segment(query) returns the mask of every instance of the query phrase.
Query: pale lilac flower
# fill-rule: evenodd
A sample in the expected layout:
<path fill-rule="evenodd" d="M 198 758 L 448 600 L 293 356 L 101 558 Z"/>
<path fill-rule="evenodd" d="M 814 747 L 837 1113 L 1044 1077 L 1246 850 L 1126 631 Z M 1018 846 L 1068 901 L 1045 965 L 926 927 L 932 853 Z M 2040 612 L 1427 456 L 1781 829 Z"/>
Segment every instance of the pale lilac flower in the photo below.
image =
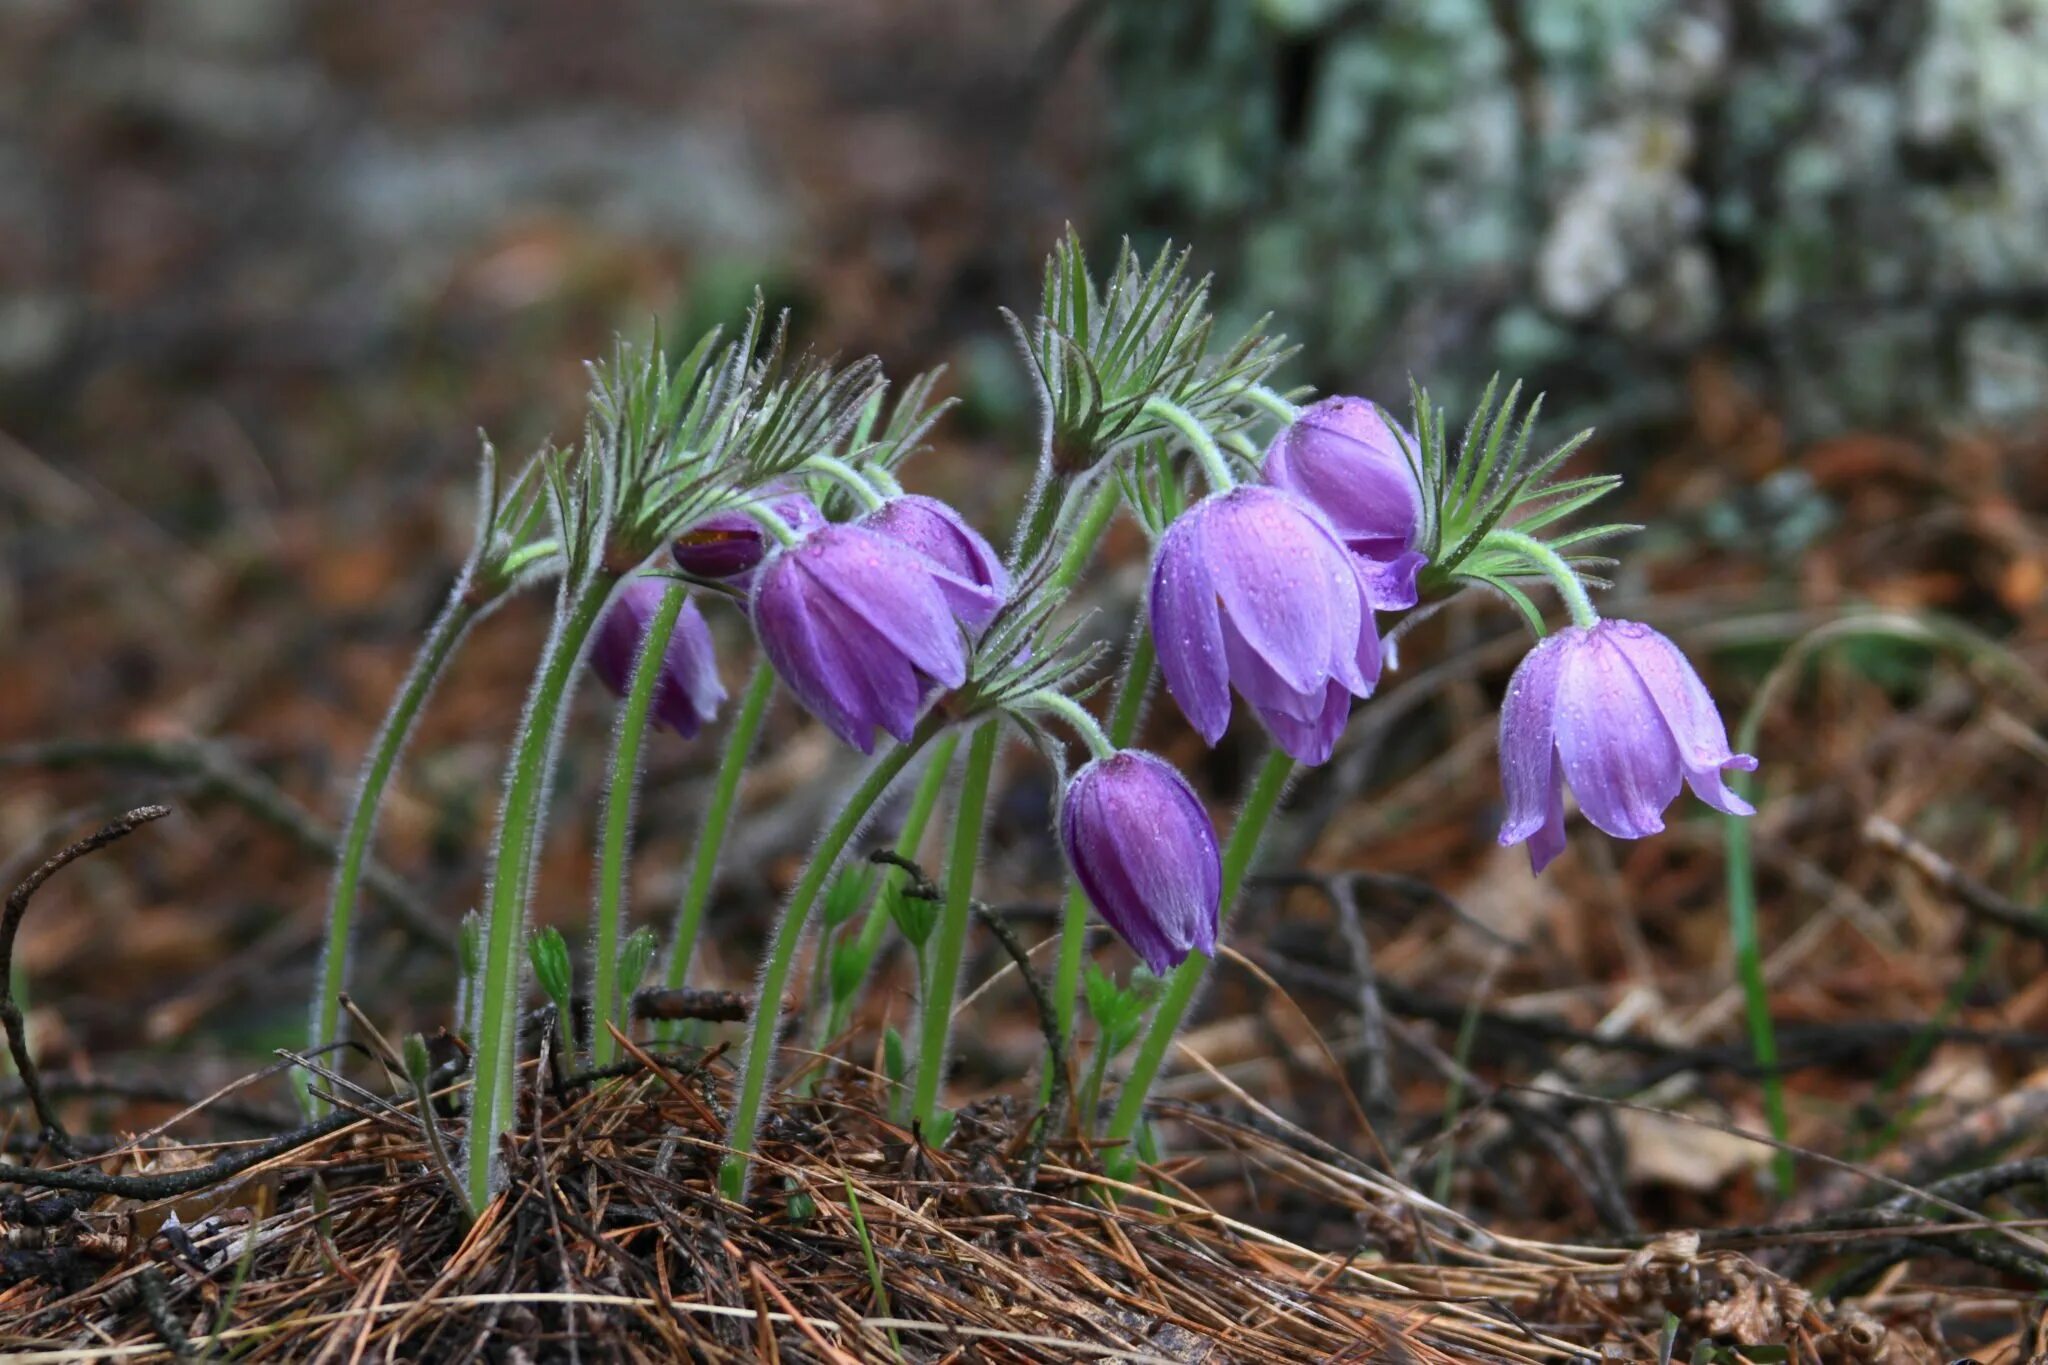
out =
<path fill-rule="evenodd" d="M 1406 435 L 1379 406 L 1363 398 L 1335 396 L 1306 407 L 1270 444 L 1262 469 L 1268 483 L 1293 493 L 1320 510 L 1350 551 L 1364 561 L 1361 570 L 1373 606 L 1382 609 L 1407 608 L 1417 603 L 1416 576 L 1427 558 L 1413 547 L 1422 522 L 1423 507 L 1416 473 L 1396 434 Z M 1416 448 L 1413 436 L 1406 436 L 1409 451 Z"/>
<path fill-rule="evenodd" d="M 655 723 L 687 738 L 693 736 L 716 715 L 727 694 L 719 677 L 712 639 L 707 623 L 694 601 L 686 599 L 680 609 L 650 704 Z M 669 589 L 680 586 L 658 577 L 639 576 L 623 584 L 596 629 L 588 658 L 593 671 L 612 692 L 622 696 L 627 692 L 650 625 Z"/>
<path fill-rule="evenodd" d="M 1590 627 L 1567 626 L 1527 654 L 1511 679 L 1500 717 L 1500 759 L 1507 812 L 1498 838 L 1503 846 L 1528 840 L 1533 869 L 1540 871 L 1565 848 L 1563 788 L 1568 781 L 1590 823 L 1614 837 L 1637 839 L 1663 830 L 1663 812 L 1686 783 L 1708 806 L 1743 817 L 1754 809 L 1723 782 L 1723 769 L 1755 770 L 1756 758 L 1732 752 L 1719 712 L 1695 671 L 1675 645 L 1646 624 L 1604 619 Z"/>
<path fill-rule="evenodd" d="M 1093 906 L 1155 974 L 1164 975 L 1195 950 L 1214 955 L 1220 919 L 1221 863 L 1213 825 L 1193 790 L 1177 770 L 1154 754 L 1127 749 L 1084 765 L 1067 785 L 1060 812 L 1060 837 L 1071 868 Z"/>
<path fill-rule="evenodd" d="M 1348 717 L 1351 698 L 1369 696 L 1381 671 L 1381 646 L 1357 561 L 1318 512 L 1293 495 L 1270 487 L 1249 485 L 1211 495 L 1179 517 L 1161 538 L 1147 595 L 1151 627 L 1162 674 L 1183 712 L 1209 745 L 1218 742 L 1230 719 L 1233 683 L 1285 751 L 1307 765 L 1327 761 Z"/>
<path fill-rule="evenodd" d="M 744 588 L 751 571 L 765 558 L 773 542 L 760 523 L 743 510 L 734 509 L 708 517 L 679 533 L 671 547 L 673 558 L 683 571 L 707 579 L 734 579 Z M 766 506 L 801 536 L 826 524 L 826 519 L 810 497 L 801 491 L 765 490 Z"/>
<path fill-rule="evenodd" d="M 975 631 L 985 628 L 1009 597 L 1010 576 L 993 548 L 948 505 L 933 498 L 913 494 L 895 496 L 861 518 L 858 524 L 916 550 L 933 564 L 938 584 L 959 620 Z"/>
<path fill-rule="evenodd" d="M 967 645 L 933 565 L 922 554 L 869 528 L 831 524 L 772 554 L 756 572 L 749 609 L 768 662 L 794 694 L 838 736 L 864 753 L 873 753 L 877 726 L 902 742 L 909 739 L 926 695 L 936 686 L 953 689 L 966 681 Z"/>

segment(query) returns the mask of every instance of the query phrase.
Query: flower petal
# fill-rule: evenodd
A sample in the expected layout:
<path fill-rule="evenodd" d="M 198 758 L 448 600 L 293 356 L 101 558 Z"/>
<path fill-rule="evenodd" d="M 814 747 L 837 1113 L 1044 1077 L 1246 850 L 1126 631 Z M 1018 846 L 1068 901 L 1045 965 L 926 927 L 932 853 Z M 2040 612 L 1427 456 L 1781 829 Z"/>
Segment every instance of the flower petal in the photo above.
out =
<path fill-rule="evenodd" d="M 1555 726 L 1562 767 L 1589 821 L 1615 838 L 1640 838 L 1663 830 L 1662 812 L 1677 795 L 1682 781 L 1679 755 L 1669 727 L 1618 648 L 1597 627 L 1569 634 L 1559 681 Z"/>
<path fill-rule="evenodd" d="M 1228 670 L 1215 593 L 1193 524 L 1184 517 L 1170 526 L 1160 540 L 1148 591 L 1148 614 L 1159 665 L 1168 688 L 1188 720 L 1209 745 L 1214 746 L 1227 728 L 1231 710 Z"/>
<path fill-rule="evenodd" d="M 1694 668 L 1674 643 L 1651 627 L 1635 622 L 1615 620 L 1604 623 L 1618 650 L 1627 661 L 1671 730 L 1689 786 L 1704 803 L 1738 817 L 1754 814 L 1754 807 L 1726 786 L 1721 772 L 1728 767 L 1751 772 L 1758 766 L 1755 757 L 1733 753 L 1718 708 Z"/>
<path fill-rule="evenodd" d="M 1329 760 L 1349 718 L 1352 696 L 1341 683 L 1332 680 L 1326 687 L 1315 715 L 1305 720 L 1285 713 L 1254 705 L 1262 721 L 1278 746 L 1297 761 L 1308 766 L 1318 766 Z"/>
<path fill-rule="evenodd" d="M 757 637 L 772 668 L 801 702 L 843 741 L 865 753 L 874 752 L 874 724 L 865 712 L 865 692 L 838 660 L 837 641 L 816 629 L 814 604 L 806 599 L 807 576 L 796 563 L 785 561 L 786 552 L 772 557 L 757 575 L 750 606 Z"/>
<path fill-rule="evenodd" d="M 1505 812 L 1498 838 L 1503 847 L 1527 840 L 1545 826 L 1552 801 L 1561 801 L 1562 772 L 1557 768 L 1555 728 L 1558 686 L 1569 638 L 1569 630 L 1542 641 L 1526 655 L 1509 682 L 1499 719 L 1499 756 Z"/>
<path fill-rule="evenodd" d="M 1245 640 L 1297 693 L 1316 694 L 1334 671 L 1350 677 L 1359 610 L 1347 553 L 1308 505 L 1275 489 L 1245 486 L 1207 500 L 1187 515 L 1195 519 L 1218 598 Z"/>
<path fill-rule="evenodd" d="M 686 738 L 693 736 L 714 717 L 728 695 L 718 672 L 715 650 L 708 624 L 695 600 L 685 600 L 680 611 L 653 702 L 656 719 L 661 724 Z"/>
<path fill-rule="evenodd" d="M 1551 760 L 1552 767 L 1543 822 L 1528 838 L 1527 845 L 1533 873 L 1540 874 L 1567 846 L 1563 797 L 1564 778 L 1561 762 L 1554 753 Z"/>
<path fill-rule="evenodd" d="M 947 688 L 959 687 L 966 679 L 966 645 L 926 560 L 910 548 L 863 528 L 841 524 L 822 529 L 785 553 L 801 556 L 816 585 L 885 640 L 913 666 Z"/>
<path fill-rule="evenodd" d="M 1070 783 L 1061 813 L 1061 835 L 1077 878 L 1093 905 L 1154 972 L 1163 974 L 1184 960 L 1191 950 L 1214 951 L 1220 911 L 1221 864 L 1212 826 L 1205 810 L 1180 774 L 1158 757 L 1134 749 L 1086 765 Z"/>
<path fill-rule="evenodd" d="M 1401 550 L 1384 559 L 1359 549 L 1358 542 L 1346 541 L 1366 589 L 1367 600 L 1373 608 L 1381 610 L 1398 610 L 1414 607 L 1418 600 L 1418 577 L 1428 558 L 1419 551 Z"/>

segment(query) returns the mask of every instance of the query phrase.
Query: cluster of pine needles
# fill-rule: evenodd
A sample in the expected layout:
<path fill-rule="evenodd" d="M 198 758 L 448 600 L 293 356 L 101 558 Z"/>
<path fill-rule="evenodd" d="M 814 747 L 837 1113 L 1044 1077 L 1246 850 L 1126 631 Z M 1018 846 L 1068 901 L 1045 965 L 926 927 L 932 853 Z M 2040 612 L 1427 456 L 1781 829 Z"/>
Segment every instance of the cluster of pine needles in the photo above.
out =
<path fill-rule="evenodd" d="M 731 1074 L 718 1051 L 654 1054 L 635 1046 L 610 1074 L 564 1075 L 531 1062 L 505 1190 L 470 1221 L 435 1156 L 416 1101 L 337 1085 L 335 1114 L 285 1139 L 181 1145 L 156 1130 L 92 1156 L 9 1169 L 30 1193 L 0 1198 L 0 1343 L 13 1361 L 242 1360 L 762 1361 L 1531 1362 L 1670 1359 L 1679 1339 L 1792 1342 L 1797 1361 L 1915 1360 L 1865 1311 L 1829 1307 L 1738 1251 L 1704 1246 L 1696 1234 L 1597 1248 L 1502 1237 L 1274 1117 L 1161 1100 L 1156 1115 L 1182 1146 L 1126 1184 L 1106 1177 L 1089 1146 L 1070 1134 L 1039 1142 L 1037 1112 L 997 1099 L 964 1110 L 944 1152 L 887 1119 L 887 1081 L 847 1061 L 817 1055 L 785 1081 L 764 1131 L 757 1187 L 744 1206 L 715 1193 Z M 1347 1249 L 1303 1247 L 1220 1211 L 1215 1193 L 1245 1182 L 1288 1189 L 1356 1228 Z"/>

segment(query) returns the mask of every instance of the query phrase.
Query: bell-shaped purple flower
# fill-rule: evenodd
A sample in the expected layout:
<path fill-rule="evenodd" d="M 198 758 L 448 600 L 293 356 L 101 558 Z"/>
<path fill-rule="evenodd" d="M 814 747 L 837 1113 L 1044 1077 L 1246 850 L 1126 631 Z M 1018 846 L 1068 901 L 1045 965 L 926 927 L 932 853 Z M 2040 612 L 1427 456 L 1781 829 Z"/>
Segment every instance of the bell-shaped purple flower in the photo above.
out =
<path fill-rule="evenodd" d="M 1264 459 L 1264 477 L 1269 483 L 1299 496 L 1322 512 L 1342 541 L 1362 560 L 1361 573 L 1374 606 L 1383 610 L 1410 607 L 1417 601 L 1416 576 L 1427 558 L 1413 548 L 1423 514 L 1419 482 L 1396 433 L 1406 435 L 1379 406 L 1363 398 L 1335 396 L 1306 407 L 1271 443 Z"/>
<path fill-rule="evenodd" d="M 690 738 L 714 717 L 727 694 L 719 676 L 710 630 L 695 601 L 684 600 L 664 657 L 650 709 L 655 723 Z M 622 696 L 627 692 L 651 623 L 668 591 L 675 585 L 660 578 L 641 576 L 624 583 L 598 623 L 588 657 L 593 670 L 611 691 Z"/>
<path fill-rule="evenodd" d="M 1213 955 L 1219 927 L 1222 872 L 1217 842 L 1211 821 L 1192 788 L 1174 767 L 1151 753 L 1129 749 L 1086 764 L 1067 785 L 1060 813 L 1060 832 L 1065 854 L 1081 887 L 1100 914 L 1156 975 L 1178 966 L 1195 949 Z"/>
<path fill-rule="evenodd" d="M 893 497 L 860 519 L 858 524 L 916 550 L 934 565 L 937 582 L 956 616 L 973 631 L 983 630 L 1007 600 L 1011 587 L 1009 574 L 993 548 L 948 505 L 933 498 L 912 494 Z"/>
<path fill-rule="evenodd" d="M 670 547 L 674 560 L 683 571 L 707 579 L 739 579 L 743 587 L 747 575 L 765 558 L 773 543 L 767 532 L 744 510 L 731 510 L 703 519 L 680 533 Z M 797 490 L 771 491 L 766 495 L 767 506 L 801 536 L 826 524 L 824 516 L 809 496 Z"/>
<path fill-rule="evenodd" d="M 756 573 L 751 598 L 751 615 L 765 654 L 781 679 L 834 733 L 864 753 L 873 753 L 877 726 L 901 741 L 910 738 L 925 696 L 934 685 L 952 689 L 966 681 L 968 647 L 931 562 L 911 548 L 861 525 L 828 525 L 771 555 Z"/>
<path fill-rule="evenodd" d="M 1351 698 L 1368 696 L 1380 675 L 1381 647 L 1358 563 L 1319 513 L 1293 495 L 1270 487 L 1249 485 L 1209 496 L 1175 521 L 1160 539 L 1148 596 L 1151 628 L 1162 673 L 1182 711 L 1207 742 L 1215 745 L 1231 718 L 1230 686 L 1234 683 L 1282 748 L 1304 764 L 1326 762 L 1348 717 Z"/>
<path fill-rule="evenodd" d="M 1565 848 L 1563 788 L 1568 781 L 1590 823 L 1612 836 L 1634 839 L 1662 831 L 1664 811 L 1685 783 L 1708 805 L 1732 815 L 1749 816 L 1754 809 L 1722 781 L 1724 769 L 1755 770 L 1756 758 L 1732 752 L 1718 709 L 1691 665 L 1673 643 L 1646 624 L 1604 619 L 1590 627 L 1568 626 L 1528 653 L 1511 679 L 1500 717 L 1500 756 L 1506 815 L 1498 838 L 1503 846 L 1528 840 L 1533 869 L 1539 872 Z"/>

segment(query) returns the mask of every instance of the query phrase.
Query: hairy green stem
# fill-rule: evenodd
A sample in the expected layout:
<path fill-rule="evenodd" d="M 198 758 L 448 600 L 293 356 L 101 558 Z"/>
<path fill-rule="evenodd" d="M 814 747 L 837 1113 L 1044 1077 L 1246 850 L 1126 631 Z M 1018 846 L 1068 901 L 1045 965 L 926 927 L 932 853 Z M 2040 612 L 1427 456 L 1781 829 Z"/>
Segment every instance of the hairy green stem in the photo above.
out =
<path fill-rule="evenodd" d="M 466 1156 L 466 1173 L 472 1205 L 480 1210 L 489 1202 L 499 1137 L 510 1128 L 516 1109 L 517 1025 L 524 982 L 524 932 L 534 862 L 559 745 L 560 720 L 573 693 L 577 667 L 589 635 L 604 609 L 617 579 L 601 570 L 578 582 L 562 584 L 562 598 L 511 753 L 487 900 L 484 977 L 478 1007 L 474 1072 Z"/>
<path fill-rule="evenodd" d="M 928 714 L 907 743 L 890 748 L 874 763 L 820 841 L 790 897 L 776 931 L 757 990 L 755 1012 L 742 1056 L 742 1071 L 727 1138 L 731 1153 L 720 1166 L 720 1187 L 729 1199 L 743 1200 L 747 1187 L 750 1161 L 780 1025 L 782 999 L 810 912 L 846 848 L 895 778 L 940 728 L 941 719 Z"/>
<path fill-rule="evenodd" d="M 718 862 L 746 766 L 777 682 L 771 669 L 764 663 L 757 665 L 728 734 L 694 851 L 690 875 L 678 907 L 663 984 L 672 989 L 685 987 L 704 913 L 714 884 Z M 681 1032 L 681 1023 L 664 1025 L 661 1035 L 668 1042 Z"/>
<path fill-rule="evenodd" d="M 364 868 L 377 826 L 383 796 L 423 706 L 468 628 L 493 604 L 472 592 L 472 580 L 467 574 L 456 585 L 413 662 L 367 755 L 331 884 L 324 949 L 317 973 L 307 1055 L 319 1055 L 340 1037 L 340 996 L 346 988 L 355 915 Z"/>
<path fill-rule="evenodd" d="M 1518 551 L 1539 568 L 1557 589 L 1575 624 L 1582 628 L 1594 626 L 1600 619 L 1582 579 L 1556 551 L 1539 540 L 1520 532 L 1497 527 L 1487 533 L 1482 544 L 1490 544 Z"/>
<path fill-rule="evenodd" d="M 803 469 L 822 474 L 848 491 L 865 511 L 872 511 L 882 506 L 884 500 L 867 477 L 847 463 L 835 457 L 823 453 L 810 456 L 804 463 Z"/>
<path fill-rule="evenodd" d="M 959 739 L 958 732 L 947 732 L 933 742 L 924 772 L 915 790 L 893 850 L 899 856 L 914 860 L 943 789 Z M 890 920 L 885 901 L 893 879 L 900 880 L 907 875 L 898 868 L 885 869 L 870 897 L 863 922 L 854 943 L 861 967 L 858 977 L 863 981 L 881 947 Z M 833 999 L 819 1042 L 837 1037 L 847 1026 L 858 995 L 857 990 Z M 823 959 L 826 974 L 830 975 L 831 961 L 829 954 Z"/>
<path fill-rule="evenodd" d="M 1112 756 L 1116 748 L 1094 717 L 1070 697 L 1053 690 L 1040 690 L 1026 699 L 1027 703 L 1058 716 L 1071 728 L 1079 734 L 1094 758 L 1106 758 Z"/>
<path fill-rule="evenodd" d="M 1226 459 L 1211 433 L 1191 412 L 1161 397 L 1155 396 L 1146 400 L 1144 412 L 1172 426 L 1183 438 L 1202 466 L 1212 492 L 1224 492 L 1234 487 L 1236 482 Z"/>
<path fill-rule="evenodd" d="M 1105 1139 L 1109 1142 L 1128 1144 L 1143 1115 L 1145 1103 L 1174 1036 L 1205 977 L 1211 958 L 1196 951 L 1175 970 L 1153 1015 L 1129 1076 L 1125 1080 Z M 1232 830 L 1222 856 L 1221 902 L 1227 919 L 1262 838 L 1294 770 L 1294 760 L 1275 747 L 1264 762 Z"/>
<path fill-rule="evenodd" d="M 621 923 L 625 914 L 628 848 L 642 747 L 655 691 L 660 680 L 673 633 L 688 593 L 680 584 L 670 584 L 647 629 L 621 711 L 613 749 L 604 814 L 596 899 L 591 1028 L 591 1060 L 594 1067 L 608 1066 L 616 1059 L 617 1045 L 606 1023 L 617 1022 L 617 973 Z"/>
<path fill-rule="evenodd" d="M 944 888 L 945 901 L 931 957 L 931 970 L 924 994 L 912 1113 L 927 1132 L 934 1131 L 938 1094 L 945 1067 L 960 967 L 972 911 L 973 878 L 980 851 L 987 797 L 1002 730 L 1000 721 L 992 717 L 982 723 L 970 742 L 961 788 L 954 814 L 953 835 Z"/>

